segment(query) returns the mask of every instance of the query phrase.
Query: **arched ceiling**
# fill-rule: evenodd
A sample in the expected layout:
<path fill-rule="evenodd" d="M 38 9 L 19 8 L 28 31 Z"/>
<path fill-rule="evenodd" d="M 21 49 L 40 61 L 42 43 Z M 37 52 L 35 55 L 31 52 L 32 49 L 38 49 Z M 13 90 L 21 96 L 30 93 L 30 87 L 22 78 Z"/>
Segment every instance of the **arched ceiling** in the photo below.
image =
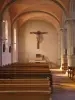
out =
<path fill-rule="evenodd" d="M 38 12 L 34 13 L 29 13 L 25 15 L 24 15 L 21 17 L 19 17 L 18 22 L 20 24 L 17 24 L 21 26 L 19 26 L 20 28 L 23 24 L 25 22 L 29 20 L 44 20 L 53 24 L 56 29 L 58 29 L 59 25 L 59 22 L 51 16 L 45 13 L 45 14 L 40 12 L 36 13 Z M 54 23 L 55 23 L 55 24 L 54 25 Z"/>
<path fill-rule="evenodd" d="M 56 26 L 54 27 L 58 26 L 59 22 L 60 24 L 62 20 L 63 11 L 67 17 L 68 13 L 69 15 L 69 6 L 70 0 L 0 0 L 0 12 L 1 14 L 4 13 L 5 9 L 9 9 L 7 10 L 9 11 L 12 23 L 16 21 L 17 20 L 19 24 L 20 27 L 24 22 L 30 19 L 38 19 L 42 20 L 42 19 L 47 21 L 50 22 Z"/>
<path fill-rule="evenodd" d="M 0 11 L 4 3 L 4 0 L 0 0 Z"/>

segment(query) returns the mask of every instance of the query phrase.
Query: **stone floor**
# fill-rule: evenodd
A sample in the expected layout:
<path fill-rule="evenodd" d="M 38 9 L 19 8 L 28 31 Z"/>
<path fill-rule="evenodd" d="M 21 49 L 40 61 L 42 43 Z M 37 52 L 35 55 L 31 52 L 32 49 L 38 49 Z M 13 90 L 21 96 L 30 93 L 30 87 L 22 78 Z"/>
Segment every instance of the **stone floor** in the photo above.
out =
<path fill-rule="evenodd" d="M 51 69 L 53 76 L 53 89 L 52 100 L 75 100 L 75 81 L 72 81 L 72 80 L 68 78 L 67 74 L 63 73 L 65 72 L 60 71 L 60 69 Z"/>

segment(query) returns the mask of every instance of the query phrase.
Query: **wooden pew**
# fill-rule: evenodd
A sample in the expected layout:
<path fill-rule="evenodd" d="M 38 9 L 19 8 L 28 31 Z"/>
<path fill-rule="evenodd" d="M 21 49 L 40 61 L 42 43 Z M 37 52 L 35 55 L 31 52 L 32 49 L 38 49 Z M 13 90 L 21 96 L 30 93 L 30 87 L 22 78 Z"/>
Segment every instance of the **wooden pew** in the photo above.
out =
<path fill-rule="evenodd" d="M 50 71 L 49 70 L 49 66 L 47 65 L 43 65 L 45 64 L 41 65 L 43 64 L 18 64 L 13 66 L 11 65 L 12 66 L 7 66 L 3 67 L 0 69 L 0 73 L 7 74 L 8 75 L 9 73 L 10 76 L 14 74 L 16 77 L 17 74 L 21 74 L 26 75 L 30 73 L 32 74 L 32 77 L 36 72 L 39 76 L 40 72 L 41 74 L 45 74 L 49 76 Z M 4 74 L 4 76 L 5 76 L 5 75 Z M 8 78 L 9 78 L 9 77 L 8 76 Z"/>
<path fill-rule="evenodd" d="M 34 84 L 49 84 L 49 79 L 45 78 L 41 79 L 0 79 L 0 84 L 31 84 L 29 83 Z"/>
<path fill-rule="evenodd" d="M 1 79 L 0 82 L 0 91 L 1 89 L 4 90 L 22 90 L 20 89 L 25 90 L 31 90 L 29 89 L 34 90 L 41 90 L 39 91 L 44 90 L 49 90 L 49 84 L 50 86 L 49 79 L 45 79 L 47 78 L 43 79 Z M 14 87 L 15 87 L 15 88 L 14 89 Z"/>
<path fill-rule="evenodd" d="M 24 97 L 23 100 L 24 100 L 24 98 L 27 100 L 30 100 L 32 97 L 33 100 L 37 99 L 35 100 L 49 100 L 51 93 L 51 89 L 49 87 L 50 83 L 49 85 L 49 79 L 43 78 L 45 79 L 0 79 L 0 98 L 3 100 L 5 100 L 6 99 L 9 100 L 10 98 L 10 94 L 11 96 L 14 100 L 17 100 L 15 98 L 19 97 L 20 95 L 22 96 L 18 99 L 21 100 L 22 98 L 23 97 Z M 5 99 L 3 98 L 5 97 Z"/>
<path fill-rule="evenodd" d="M 31 91 L 27 91 L 21 92 L 23 91 L 15 92 L 17 91 L 11 92 L 13 91 L 9 92 L 0 92 L 0 99 L 3 100 L 50 100 L 50 95 L 48 91 L 44 92 L 40 91 L 36 91 L 32 92 Z"/>
<path fill-rule="evenodd" d="M 68 77 L 72 79 L 74 79 L 75 71 L 75 67 L 73 66 L 68 66 Z"/>
<path fill-rule="evenodd" d="M 48 90 L 49 92 L 49 88 L 50 90 L 51 92 L 51 89 L 49 87 L 50 83 L 49 84 L 49 79 L 43 78 L 45 79 L 0 79 L 0 91 L 3 91 L 1 90 L 6 91 L 12 90 L 10 91 L 16 90 L 14 91 L 20 90 L 18 91 L 23 90 L 35 90 L 44 91 L 42 90 L 47 91 Z"/>
<path fill-rule="evenodd" d="M 49 79 L 50 86 L 48 87 L 51 88 L 51 93 L 52 91 L 52 75 L 50 71 L 49 72 L 49 68 L 48 64 L 38 63 L 39 64 L 34 63 L 36 64 L 32 63 L 28 64 L 30 63 L 25 64 L 17 63 L 15 64 L 13 64 L 9 65 L 11 64 L 1 67 L 0 70 L 0 78 L 3 79 L 1 78 L 8 79 L 31 79 L 29 78 L 33 79 L 37 78 L 35 79 L 45 79 L 43 78 Z"/>
<path fill-rule="evenodd" d="M 62 65 L 62 69 L 65 70 L 69 69 L 68 68 L 68 63 L 63 63 Z"/>

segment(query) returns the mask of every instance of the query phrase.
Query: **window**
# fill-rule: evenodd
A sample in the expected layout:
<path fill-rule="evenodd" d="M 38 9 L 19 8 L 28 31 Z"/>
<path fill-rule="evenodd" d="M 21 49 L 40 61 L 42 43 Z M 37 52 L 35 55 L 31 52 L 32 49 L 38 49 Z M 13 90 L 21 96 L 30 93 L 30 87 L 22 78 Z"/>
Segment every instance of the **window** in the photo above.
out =
<path fill-rule="evenodd" d="M 6 19 L 5 24 L 5 42 L 7 48 L 8 46 L 8 23 Z"/>
<path fill-rule="evenodd" d="M 13 39 L 14 45 L 14 49 L 16 52 L 16 35 L 17 31 L 16 33 L 16 28 L 14 28 L 14 34 L 13 38 L 15 39 Z"/>

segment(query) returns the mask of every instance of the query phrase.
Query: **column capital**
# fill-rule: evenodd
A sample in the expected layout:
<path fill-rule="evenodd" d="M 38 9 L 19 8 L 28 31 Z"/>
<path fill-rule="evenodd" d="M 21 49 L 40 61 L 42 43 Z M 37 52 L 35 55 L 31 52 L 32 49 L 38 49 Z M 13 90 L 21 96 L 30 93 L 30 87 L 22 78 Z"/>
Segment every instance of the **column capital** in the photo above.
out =
<path fill-rule="evenodd" d="M 65 21 L 65 23 L 69 23 L 70 22 L 75 21 L 75 18 L 67 18 Z"/>
<path fill-rule="evenodd" d="M 64 28 L 60 28 L 60 31 L 64 32 L 65 31 L 68 29 Z"/>

